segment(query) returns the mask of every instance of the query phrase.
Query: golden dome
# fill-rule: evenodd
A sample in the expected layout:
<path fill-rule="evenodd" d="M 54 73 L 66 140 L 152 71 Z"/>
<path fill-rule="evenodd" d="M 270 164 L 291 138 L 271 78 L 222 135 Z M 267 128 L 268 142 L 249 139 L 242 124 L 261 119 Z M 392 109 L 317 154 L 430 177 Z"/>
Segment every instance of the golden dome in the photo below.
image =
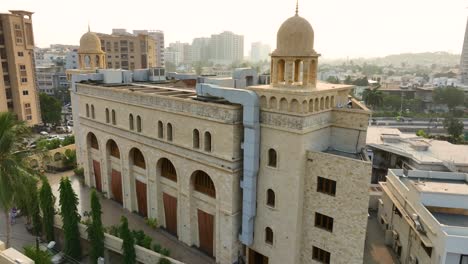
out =
<path fill-rule="evenodd" d="M 101 43 L 99 38 L 97 34 L 89 31 L 83 35 L 80 39 L 80 46 L 78 52 L 81 53 L 88 53 L 99 54 L 103 53 L 103 52 L 101 48 Z"/>
<path fill-rule="evenodd" d="M 313 48 L 314 44 L 314 32 L 312 27 L 309 22 L 305 19 L 296 14 L 296 15 L 286 20 L 281 26 L 278 31 L 277 36 L 277 47 L 272 55 L 277 56 L 309 56 L 315 54 L 315 52 Z"/>

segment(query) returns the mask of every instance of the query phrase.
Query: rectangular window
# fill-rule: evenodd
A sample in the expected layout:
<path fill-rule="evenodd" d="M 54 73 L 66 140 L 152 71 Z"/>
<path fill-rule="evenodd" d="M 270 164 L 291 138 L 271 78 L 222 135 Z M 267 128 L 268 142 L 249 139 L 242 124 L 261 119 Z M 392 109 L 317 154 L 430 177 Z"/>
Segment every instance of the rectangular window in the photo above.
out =
<path fill-rule="evenodd" d="M 27 78 L 23 77 L 21 79 L 22 84 L 23 83 L 27 83 L 28 82 Z"/>
<path fill-rule="evenodd" d="M 314 246 L 313 249 L 312 259 L 322 263 L 329 264 L 330 262 L 330 253 L 326 251 Z"/>
<path fill-rule="evenodd" d="M 332 232 L 333 230 L 333 225 L 334 219 L 330 217 L 319 213 L 315 213 L 315 227 L 318 227 L 326 230 Z"/>
<path fill-rule="evenodd" d="M 22 52 L 18 52 L 18 56 L 21 57 L 25 56 L 24 55 L 24 53 Z"/>
<path fill-rule="evenodd" d="M 28 93 L 29 95 L 28 90 L 24 90 L 23 93 L 23 95 L 28 95 Z"/>
<path fill-rule="evenodd" d="M 336 192 L 336 181 L 328 179 L 318 176 L 317 181 L 317 192 L 320 192 L 325 193 L 330 195 L 335 196 Z"/>

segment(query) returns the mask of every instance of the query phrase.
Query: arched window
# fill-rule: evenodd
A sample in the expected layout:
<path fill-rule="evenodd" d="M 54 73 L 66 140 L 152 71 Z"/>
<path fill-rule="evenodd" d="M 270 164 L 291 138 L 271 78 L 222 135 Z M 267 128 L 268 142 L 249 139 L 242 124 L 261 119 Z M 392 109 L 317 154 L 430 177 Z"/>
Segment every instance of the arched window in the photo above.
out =
<path fill-rule="evenodd" d="M 95 112 L 94 105 L 91 105 L 91 115 L 92 119 L 95 119 Z"/>
<path fill-rule="evenodd" d="M 275 98 L 274 96 L 270 98 L 269 107 L 271 109 L 275 109 L 276 111 L 277 107 L 277 101 L 276 96 Z"/>
<path fill-rule="evenodd" d="M 331 96 L 331 107 L 330 105 L 331 108 L 335 107 L 335 97 L 333 96 Z"/>
<path fill-rule="evenodd" d="M 137 119 L 137 132 L 141 132 L 142 130 L 141 118 L 138 114 Z"/>
<path fill-rule="evenodd" d="M 130 114 L 129 117 L 129 126 L 130 130 L 134 130 L 134 119 L 132 114 Z"/>
<path fill-rule="evenodd" d="M 265 242 L 271 245 L 273 244 L 273 232 L 271 228 L 270 227 L 266 227 L 265 230 Z"/>
<path fill-rule="evenodd" d="M 273 149 L 269 149 L 268 152 L 268 166 L 273 167 L 277 167 L 277 152 Z"/>
<path fill-rule="evenodd" d="M 328 109 L 330 108 L 330 98 L 327 96 L 325 100 L 325 108 Z"/>
<path fill-rule="evenodd" d="M 272 189 L 268 189 L 267 192 L 267 205 L 273 207 L 275 207 L 275 194 L 273 190 Z"/>
<path fill-rule="evenodd" d="M 193 132 L 193 148 L 198 149 L 200 148 L 200 138 L 199 131 L 196 129 L 194 129 Z"/>
<path fill-rule="evenodd" d="M 294 82 L 298 82 L 302 81 L 301 75 L 302 71 L 303 64 L 302 60 L 297 59 L 294 63 Z"/>
<path fill-rule="evenodd" d="M 290 108 L 289 111 L 292 112 L 296 113 L 299 112 L 299 102 L 295 99 L 293 99 L 290 104 Z"/>
<path fill-rule="evenodd" d="M 311 99 L 309 101 L 309 112 L 313 112 L 314 110 L 314 101 L 315 100 Z"/>
<path fill-rule="evenodd" d="M 320 110 L 324 110 L 324 106 L 325 102 L 324 104 L 324 98 L 322 98 L 324 97 L 320 98 Z"/>
<path fill-rule="evenodd" d="M 288 103 L 286 99 L 284 98 L 283 97 L 280 101 L 280 110 L 284 111 L 288 111 Z"/>
<path fill-rule="evenodd" d="M 134 148 L 132 151 L 133 165 L 134 165 L 143 169 L 146 169 L 146 165 L 145 160 L 143 155 L 139 149 Z"/>
<path fill-rule="evenodd" d="M 173 129 L 171 123 L 168 123 L 167 126 L 167 139 L 168 141 L 172 141 L 173 139 Z"/>
<path fill-rule="evenodd" d="M 260 107 L 265 108 L 267 108 L 267 101 L 266 96 L 261 96 L 260 99 Z"/>
<path fill-rule="evenodd" d="M 90 113 L 89 106 L 90 105 L 86 104 L 86 117 L 90 117 Z"/>
<path fill-rule="evenodd" d="M 164 136 L 163 125 L 162 121 L 158 121 L 158 138 L 162 139 Z"/>
<path fill-rule="evenodd" d="M 109 140 L 109 143 L 110 155 L 113 157 L 120 159 L 120 152 L 118 147 L 114 140 Z"/>
<path fill-rule="evenodd" d="M 105 111 L 106 117 L 106 123 L 109 123 L 110 121 L 110 115 L 109 110 L 107 107 Z"/>
<path fill-rule="evenodd" d="M 212 133 L 206 132 L 205 131 L 204 138 L 204 150 L 208 152 L 211 152 L 212 148 L 212 144 L 211 139 L 212 141 L 211 134 Z"/>
<path fill-rule="evenodd" d="M 115 125 L 116 125 L 116 115 L 115 110 L 112 110 L 112 124 Z"/>
<path fill-rule="evenodd" d="M 175 168 L 171 162 L 166 158 L 162 158 L 159 162 L 160 163 L 161 175 L 161 176 L 169 179 L 173 181 L 177 182 L 177 176 Z"/>
<path fill-rule="evenodd" d="M 281 60 L 278 61 L 277 68 L 277 74 L 278 82 L 285 82 L 285 76 L 284 78 L 285 68 L 285 61 L 281 59 Z"/>
<path fill-rule="evenodd" d="M 314 105 L 315 111 L 319 111 L 319 99 L 317 98 L 316 97 Z"/>
<path fill-rule="evenodd" d="M 63 155 L 61 154 L 63 153 L 58 152 L 54 154 L 54 161 L 57 161 L 62 160 Z"/>
<path fill-rule="evenodd" d="M 90 133 L 89 136 L 90 144 L 92 149 L 93 148 L 99 150 L 99 146 L 96 136 L 92 133 Z"/>
<path fill-rule="evenodd" d="M 194 174 L 194 189 L 199 192 L 203 193 L 211 197 L 216 198 L 216 193 L 215 189 L 214 184 L 209 175 L 202 171 L 196 171 Z"/>
<path fill-rule="evenodd" d="M 308 111 L 308 103 L 305 99 L 302 104 L 302 113 L 307 113 Z"/>

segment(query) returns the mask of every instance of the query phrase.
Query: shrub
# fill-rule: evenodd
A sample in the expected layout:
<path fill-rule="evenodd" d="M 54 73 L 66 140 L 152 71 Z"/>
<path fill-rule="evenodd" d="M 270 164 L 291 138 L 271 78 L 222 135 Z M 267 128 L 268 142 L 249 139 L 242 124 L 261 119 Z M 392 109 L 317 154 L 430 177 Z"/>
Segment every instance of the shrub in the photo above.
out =
<path fill-rule="evenodd" d="M 79 176 L 83 177 L 84 175 L 84 168 L 76 168 L 73 170 L 76 175 Z"/>
<path fill-rule="evenodd" d="M 146 224 L 152 228 L 155 229 L 157 228 L 157 225 L 158 223 L 156 218 L 147 218 L 146 220 Z"/>
<path fill-rule="evenodd" d="M 144 238 L 139 245 L 147 249 L 151 249 L 152 240 L 153 240 L 152 238 L 146 235 L 145 236 Z"/>
<path fill-rule="evenodd" d="M 62 146 L 65 146 L 70 145 L 75 143 L 75 137 L 72 135 L 68 136 L 67 136 L 63 139 L 62 144 Z"/>
<path fill-rule="evenodd" d="M 168 256 L 169 258 L 170 254 L 170 250 L 166 248 L 162 248 L 160 253 L 165 256 Z"/>
<path fill-rule="evenodd" d="M 160 253 L 162 248 L 161 245 L 156 243 L 156 244 L 153 245 L 153 251 L 157 253 Z"/>
<path fill-rule="evenodd" d="M 120 233 L 119 226 L 115 225 L 111 226 L 110 226 L 107 228 L 107 232 L 111 235 L 118 237 L 120 237 Z"/>
<path fill-rule="evenodd" d="M 25 255 L 34 261 L 34 263 L 39 264 L 51 264 L 51 255 L 46 251 L 42 251 L 33 246 L 29 246 L 24 248 L 25 252 Z"/>
<path fill-rule="evenodd" d="M 160 258 L 160 261 L 159 259 L 158 264 L 171 264 L 171 261 L 166 258 Z"/>

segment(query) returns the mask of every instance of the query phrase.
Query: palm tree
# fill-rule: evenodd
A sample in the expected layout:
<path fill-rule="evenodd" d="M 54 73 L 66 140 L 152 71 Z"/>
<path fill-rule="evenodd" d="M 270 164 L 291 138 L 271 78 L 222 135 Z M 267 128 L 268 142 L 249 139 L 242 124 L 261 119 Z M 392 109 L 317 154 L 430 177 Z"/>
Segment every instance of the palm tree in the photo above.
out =
<path fill-rule="evenodd" d="M 37 175 L 29 166 L 24 159 L 29 153 L 22 146 L 23 141 L 29 134 L 29 129 L 24 122 L 18 120 L 10 113 L 0 113 L 0 207 L 4 210 L 6 227 L 6 248 L 10 246 L 11 235 L 10 210 L 16 203 L 20 201 L 20 196 L 26 195 L 30 195 L 24 188 L 27 181 Z M 23 200 L 25 197 L 21 197 Z"/>
<path fill-rule="evenodd" d="M 374 108 L 377 107 L 383 104 L 383 95 L 381 91 L 379 90 L 380 86 L 380 85 L 376 86 L 377 87 L 367 89 L 363 92 L 362 97 L 366 104 L 367 105 L 372 109 L 376 109 Z"/>

